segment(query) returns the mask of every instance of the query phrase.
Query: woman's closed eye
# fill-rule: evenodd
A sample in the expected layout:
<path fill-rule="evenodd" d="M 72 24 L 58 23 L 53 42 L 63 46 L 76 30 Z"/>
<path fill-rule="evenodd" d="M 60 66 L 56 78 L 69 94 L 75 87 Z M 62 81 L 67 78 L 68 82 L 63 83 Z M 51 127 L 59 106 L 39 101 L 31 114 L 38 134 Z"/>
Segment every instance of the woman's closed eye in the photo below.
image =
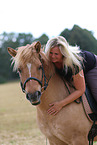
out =
<path fill-rule="evenodd" d="M 55 53 L 55 55 L 58 55 L 58 53 Z"/>
<path fill-rule="evenodd" d="M 49 54 L 53 54 L 58 55 L 58 53 L 49 52 L 51 53 Z"/>
<path fill-rule="evenodd" d="M 53 54 L 51 51 L 50 54 Z"/>

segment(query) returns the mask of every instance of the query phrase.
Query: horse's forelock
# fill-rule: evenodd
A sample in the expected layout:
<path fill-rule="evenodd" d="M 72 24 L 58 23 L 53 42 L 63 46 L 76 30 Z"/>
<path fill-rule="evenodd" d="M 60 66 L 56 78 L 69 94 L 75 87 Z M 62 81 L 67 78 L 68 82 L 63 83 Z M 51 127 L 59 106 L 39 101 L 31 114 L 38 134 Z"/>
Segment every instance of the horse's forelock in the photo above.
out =
<path fill-rule="evenodd" d="M 16 69 L 20 66 L 19 65 L 25 66 L 23 65 L 27 63 L 25 62 L 29 62 L 32 58 L 33 55 L 33 61 L 35 61 L 35 56 L 36 52 L 34 48 L 34 44 L 36 43 L 29 45 L 28 43 L 26 46 L 18 47 L 17 50 L 17 55 L 16 56 L 11 59 L 13 59 L 12 64 L 14 63 L 14 70 L 18 70 Z"/>
<path fill-rule="evenodd" d="M 14 71 L 16 71 L 19 66 L 23 66 L 22 67 L 28 63 L 28 62 L 32 61 L 37 64 L 39 64 L 40 60 L 39 61 L 39 57 L 37 57 L 37 53 L 35 49 L 33 44 L 29 45 L 28 43 L 28 45 L 20 47 L 17 49 L 17 55 L 13 58 L 13 62 L 11 63 L 14 63 Z M 51 65 L 48 59 L 43 51 L 41 49 L 40 54 L 41 58 L 40 59 L 42 60 L 43 64 L 45 67 L 46 74 L 48 74 L 49 75 L 54 73 L 54 69 L 53 65 Z"/>

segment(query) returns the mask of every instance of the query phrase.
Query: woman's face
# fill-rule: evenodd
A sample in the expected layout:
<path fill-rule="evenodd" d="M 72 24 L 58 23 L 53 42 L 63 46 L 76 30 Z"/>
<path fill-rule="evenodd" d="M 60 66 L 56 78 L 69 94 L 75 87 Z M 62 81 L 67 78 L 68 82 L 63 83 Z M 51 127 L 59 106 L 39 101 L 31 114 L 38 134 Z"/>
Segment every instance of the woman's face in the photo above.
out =
<path fill-rule="evenodd" d="M 56 47 L 51 48 L 49 56 L 51 61 L 54 63 L 62 63 L 63 61 L 63 56 L 60 51 L 58 47 L 59 46 L 54 46 Z"/>

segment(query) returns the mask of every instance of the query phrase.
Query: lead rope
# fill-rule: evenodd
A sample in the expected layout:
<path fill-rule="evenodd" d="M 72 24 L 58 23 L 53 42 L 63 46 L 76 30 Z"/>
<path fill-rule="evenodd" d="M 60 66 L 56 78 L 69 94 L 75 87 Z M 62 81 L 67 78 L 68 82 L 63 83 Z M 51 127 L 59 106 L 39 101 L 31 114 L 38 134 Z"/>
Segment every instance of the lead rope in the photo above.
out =
<path fill-rule="evenodd" d="M 94 137 L 96 137 L 97 135 L 97 124 L 94 122 L 96 121 L 94 121 L 92 126 L 90 130 L 88 135 L 89 145 L 93 145 Z"/>
<path fill-rule="evenodd" d="M 47 136 L 46 138 L 46 145 L 47 145 Z"/>

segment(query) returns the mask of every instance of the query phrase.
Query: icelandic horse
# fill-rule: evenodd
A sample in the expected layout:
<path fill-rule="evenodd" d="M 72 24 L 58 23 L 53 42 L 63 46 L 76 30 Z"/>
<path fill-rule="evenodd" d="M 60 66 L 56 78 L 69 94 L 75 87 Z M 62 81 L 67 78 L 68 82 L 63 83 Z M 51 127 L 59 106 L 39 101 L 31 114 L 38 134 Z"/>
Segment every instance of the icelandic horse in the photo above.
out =
<path fill-rule="evenodd" d="M 22 89 L 25 94 L 26 94 L 26 98 L 30 101 L 32 105 L 36 105 L 37 111 L 37 119 L 38 125 L 42 133 L 46 136 L 49 141 L 49 145 L 87 145 L 89 144 L 88 139 L 88 134 L 90 129 L 93 123 L 89 121 L 84 111 L 82 103 L 78 104 L 74 102 L 71 103 L 63 108 L 59 113 L 54 116 L 47 113 L 47 111 L 49 108 L 49 104 L 53 102 L 62 100 L 63 99 L 69 95 L 69 93 L 66 87 L 66 86 L 60 76 L 55 72 L 53 64 L 49 61 L 45 55 L 46 54 L 42 51 L 40 42 L 38 41 L 39 42 L 34 42 L 30 45 L 29 43 L 25 46 L 18 47 L 16 50 L 9 47 L 8 50 L 9 53 L 12 57 L 14 65 L 14 69 L 18 71 L 21 82 Z M 74 91 L 74 89 L 68 85 L 70 92 Z"/>

